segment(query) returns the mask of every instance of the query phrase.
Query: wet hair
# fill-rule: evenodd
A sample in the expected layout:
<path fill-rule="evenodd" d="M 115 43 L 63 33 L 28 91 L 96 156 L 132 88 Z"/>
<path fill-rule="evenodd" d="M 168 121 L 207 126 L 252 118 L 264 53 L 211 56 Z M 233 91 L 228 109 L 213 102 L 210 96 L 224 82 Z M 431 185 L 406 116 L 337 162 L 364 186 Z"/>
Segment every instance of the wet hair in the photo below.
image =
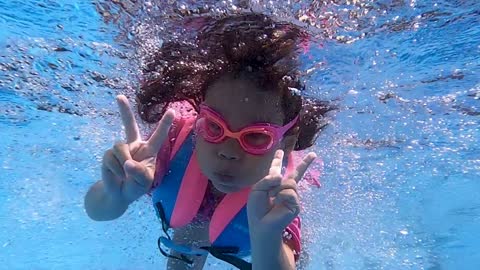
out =
<path fill-rule="evenodd" d="M 300 114 L 298 125 L 299 137 L 294 150 L 303 150 L 313 145 L 318 134 L 327 124 L 325 116 L 327 112 L 333 109 L 329 102 L 303 97 L 301 94 L 305 87 L 300 79 L 298 56 L 300 55 L 302 42 L 307 42 L 308 35 L 297 26 L 289 23 L 275 21 L 266 15 L 253 13 L 248 13 L 218 18 L 209 17 L 197 18 L 193 21 L 185 21 L 185 25 L 197 24 L 198 33 L 194 41 L 165 41 L 142 70 L 144 79 L 137 94 L 138 111 L 142 119 L 150 124 L 158 121 L 171 103 L 188 100 L 198 112 L 198 105 L 204 101 L 206 92 L 211 85 L 224 75 L 245 76 L 252 80 L 264 91 L 275 91 L 280 95 L 285 125 Z"/>

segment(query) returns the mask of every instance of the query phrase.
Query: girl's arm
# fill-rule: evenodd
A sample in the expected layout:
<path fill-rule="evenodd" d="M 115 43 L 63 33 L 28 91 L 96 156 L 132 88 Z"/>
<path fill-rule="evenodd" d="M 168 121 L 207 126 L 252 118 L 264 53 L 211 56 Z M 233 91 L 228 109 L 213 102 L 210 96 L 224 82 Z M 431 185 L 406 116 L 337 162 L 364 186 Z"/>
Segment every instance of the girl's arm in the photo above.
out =
<path fill-rule="evenodd" d="M 300 251 L 299 247 L 299 222 L 295 221 L 300 211 L 300 204 L 298 195 L 296 190 L 297 184 L 302 178 L 308 167 L 316 156 L 312 152 L 308 154 L 296 168 L 295 172 L 290 174 L 285 178 L 281 173 L 282 162 L 284 154 L 282 150 L 277 150 L 273 159 L 271 167 L 267 176 L 258 182 L 252 187 L 247 205 L 247 210 L 252 252 L 252 265 L 254 270 L 259 269 L 295 269 L 295 258 L 293 250 Z M 292 235 L 292 241 L 288 241 L 290 244 L 297 243 L 291 247 L 283 242 L 283 233 L 285 230 Z M 298 222 L 298 228 L 295 230 L 296 225 Z"/>
<path fill-rule="evenodd" d="M 262 269 L 272 269 L 287 270 L 296 269 L 294 255 L 292 248 L 284 242 L 281 235 L 269 235 L 265 234 L 257 236 L 253 234 L 251 238 L 252 250 L 252 266 L 253 270 Z"/>

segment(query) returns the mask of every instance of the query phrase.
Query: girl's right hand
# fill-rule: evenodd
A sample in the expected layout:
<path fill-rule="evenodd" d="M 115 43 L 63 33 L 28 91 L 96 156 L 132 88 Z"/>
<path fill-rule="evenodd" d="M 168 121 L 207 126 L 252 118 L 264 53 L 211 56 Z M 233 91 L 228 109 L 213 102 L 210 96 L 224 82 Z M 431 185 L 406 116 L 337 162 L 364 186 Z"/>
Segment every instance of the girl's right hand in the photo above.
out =
<path fill-rule="evenodd" d="M 170 127 L 174 119 L 175 115 L 173 110 L 168 110 L 159 122 L 157 128 L 147 141 L 142 140 L 139 129 L 127 98 L 123 95 L 118 95 L 117 100 L 126 134 L 126 143 L 120 142 L 115 144 L 114 147 L 106 151 L 103 158 L 102 167 L 102 179 L 104 183 L 105 192 L 113 199 L 123 201 L 129 204 L 145 194 L 149 191 L 153 183 L 156 164 L 156 157 L 162 145 L 167 138 Z"/>

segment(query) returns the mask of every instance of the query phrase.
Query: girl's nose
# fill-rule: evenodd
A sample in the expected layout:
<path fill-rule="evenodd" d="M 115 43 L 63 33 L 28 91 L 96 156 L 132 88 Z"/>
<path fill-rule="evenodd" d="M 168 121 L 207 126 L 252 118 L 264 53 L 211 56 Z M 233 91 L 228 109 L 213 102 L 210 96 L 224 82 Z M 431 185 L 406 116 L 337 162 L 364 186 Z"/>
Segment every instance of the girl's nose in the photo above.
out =
<path fill-rule="evenodd" d="M 241 153 L 243 150 L 240 145 L 237 141 L 236 139 L 229 138 L 222 142 L 219 150 L 218 151 L 218 156 L 223 159 L 230 160 L 239 160 L 241 155 Z"/>

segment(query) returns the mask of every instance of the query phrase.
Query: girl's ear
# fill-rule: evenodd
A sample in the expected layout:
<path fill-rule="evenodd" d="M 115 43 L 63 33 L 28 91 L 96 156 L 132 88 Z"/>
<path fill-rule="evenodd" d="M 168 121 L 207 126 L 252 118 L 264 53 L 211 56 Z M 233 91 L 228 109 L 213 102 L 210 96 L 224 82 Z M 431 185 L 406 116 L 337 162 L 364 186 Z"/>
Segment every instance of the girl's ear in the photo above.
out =
<path fill-rule="evenodd" d="M 299 132 L 299 128 L 298 126 L 294 128 L 293 129 L 293 130 L 286 133 L 290 133 L 290 135 L 285 135 L 282 141 L 282 147 L 286 155 L 292 152 L 293 151 L 298 140 Z"/>

